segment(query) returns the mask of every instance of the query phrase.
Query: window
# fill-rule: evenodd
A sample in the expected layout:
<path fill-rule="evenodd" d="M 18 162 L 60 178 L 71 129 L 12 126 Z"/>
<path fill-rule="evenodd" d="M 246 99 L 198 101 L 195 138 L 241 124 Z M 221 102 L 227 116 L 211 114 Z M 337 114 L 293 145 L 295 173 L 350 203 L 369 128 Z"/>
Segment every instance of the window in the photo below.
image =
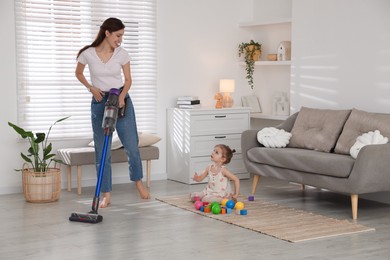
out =
<path fill-rule="evenodd" d="M 18 124 L 24 128 L 34 131 L 45 132 L 52 123 L 58 119 L 70 115 L 70 118 L 53 127 L 50 137 L 59 138 L 92 138 L 92 132 L 90 118 L 90 105 L 91 95 L 81 83 L 75 78 L 76 56 L 78 51 L 84 46 L 92 43 L 103 21 L 109 17 L 116 17 L 122 20 L 126 27 L 122 45 L 129 53 L 131 57 L 131 69 L 133 82 L 130 92 L 136 111 L 138 130 L 148 132 L 156 132 L 157 89 L 156 84 L 157 65 L 156 60 L 156 5 L 155 0 L 26 0 L 16 0 L 15 5 L 17 54 L 18 110 Z M 87 68 L 85 77 L 89 78 Z"/>

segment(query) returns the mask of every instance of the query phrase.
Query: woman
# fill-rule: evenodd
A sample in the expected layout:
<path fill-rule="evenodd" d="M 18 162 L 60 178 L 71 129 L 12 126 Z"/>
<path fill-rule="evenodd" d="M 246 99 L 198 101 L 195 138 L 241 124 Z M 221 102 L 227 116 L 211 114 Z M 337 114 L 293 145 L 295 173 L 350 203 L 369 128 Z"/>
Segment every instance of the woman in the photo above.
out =
<path fill-rule="evenodd" d="M 109 90 L 112 88 L 122 89 L 119 98 L 119 108 L 123 107 L 127 102 L 125 116 L 117 119 L 116 130 L 121 141 L 126 151 L 128 158 L 130 180 L 134 181 L 142 199 L 146 199 L 150 198 L 148 190 L 143 186 L 142 179 L 143 176 L 142 167 L 138 146 L 138 139 L 137 128 L 133 104 L 128 93 L 132 83 L 130 68 L 130 56 L 121 46 L 120 48 L 125 27 L 121 20 L 114 18 L 107 18 L 100 27 L 97 37 L 91 44 L 84 47 L 80 50 L 77 56 L 77 65 L 75 73 L 77 78 L 93 95 L 91 103 L 91 117 L 95 147 L 96 165 L 96 170 L 99 171 L 100 163 L 104 142 L 104 132 L 102 128 L 102 123 L 106 100 L 107 102 Z M 101 190 L 104 195 L 99 207 L 104 208 L 110 204 L 110 194 L 112 190 L 111 155 L 111 144 L 107 148 L 107 153 L 101 186 Z M 84 71 L 86 64 L 89 67 L 91 83 L 84 77 Z"/>

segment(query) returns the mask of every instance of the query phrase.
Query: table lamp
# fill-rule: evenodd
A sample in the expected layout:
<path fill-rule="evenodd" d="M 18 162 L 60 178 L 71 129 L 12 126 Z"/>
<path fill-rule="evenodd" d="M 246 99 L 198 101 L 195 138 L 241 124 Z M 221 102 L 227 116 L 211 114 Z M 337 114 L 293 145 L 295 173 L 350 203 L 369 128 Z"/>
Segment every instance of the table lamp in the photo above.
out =
<path fill-rule="evenodd" d="M 235 81 L 231 79 L 221 79 L 219 85 L 220 92 L 224 93 L 223 94 L 223 99 L 222 101 L 223 107 L 228 108 L 233 106 L 233 100 L 231 96 L 230 97 L 230 93 L 233 93 L 235 88 Z"/>

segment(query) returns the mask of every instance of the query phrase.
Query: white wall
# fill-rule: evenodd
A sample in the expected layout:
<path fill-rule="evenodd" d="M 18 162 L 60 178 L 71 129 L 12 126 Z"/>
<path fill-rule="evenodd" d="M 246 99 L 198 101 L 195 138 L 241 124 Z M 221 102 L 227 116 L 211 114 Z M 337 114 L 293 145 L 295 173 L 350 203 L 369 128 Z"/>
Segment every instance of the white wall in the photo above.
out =
<path fill-rule="evenodd" d="M 252 13 L 252 1 L 248 0 L 243 1 L 233 0 L 215 0 L 211 1 L 203 0 L 196 1 L 188 0 L 168 0 L 158 2 L 158 75 L 158 80 L 163 109 L 174 106 L 176 97 L 183 95 L 198 95 L 203 106 L 215 106 L 214 94 L 218 91 L 218 83 L 220 78 L 231 78 L 241 80 L 240 70 L 236 61 L 238 60 L 237 49 L 240 39 L 248 39 L 250 33 L 240 30 L 238 24 L 243 20 L 251 19 Z M 242 87 L 239 83 L 235 92 L 239 93 Z M 233 96 L 239 101 L 240 94 Z"/>
<path fill-rule="evenodd" d="M 17 91 L 16 93 L 16 68 L 15 45 L 14 0 L 4 0 L 0 2 L 0 24 L 2 24 L 2 32 L 4 36 L 0 42 L 0 57 L 2 57 L 0 61 L 0 84 L 2 91 L 2 96 L 0 104 L 0 142 L 1 146 L 0 151 L 0 163 L 2 166 L 0 188 L 0 193 L 10 193 L 22 190 L 21 189 L 21 175 L 13 170 L 16 168 L 21 168 L 21 160 L 19 160 L 21 148 L 22 145 L 16 142 L 17 138 L 12 129 L 7 125 L 7 121 L 16 122 L 17 113 L 16 108 Z"/>
<path fill-rule="evenodd" d="M 293 49 L 291 99 L 293 111 L 297 111 L 303 106 L 322 108 L 355 108 L 376 112 L 390 112 L 390 35 L 389 31 L 390 19 L 390 0 L 345 0 L 341 1 L 335 0 L 293 0 L 292 43 Z"/>
<path fill-rule="evenodd" d="M 292 22 L 292 51 L 291 100 L 292 112 L 299 111 L 301 106 L 336 109 L 346 109 L 355 108 L 373 112 L 390 113 L 390 35 L 389 31 L 390 19 L 389 13 L 390 9 L 390 0 L 345 0 L 341 1 L 335 0 L 293 0 Z M 365 195 L 364 197 L 381 202 L 390 203 L 390 191 Z"/>

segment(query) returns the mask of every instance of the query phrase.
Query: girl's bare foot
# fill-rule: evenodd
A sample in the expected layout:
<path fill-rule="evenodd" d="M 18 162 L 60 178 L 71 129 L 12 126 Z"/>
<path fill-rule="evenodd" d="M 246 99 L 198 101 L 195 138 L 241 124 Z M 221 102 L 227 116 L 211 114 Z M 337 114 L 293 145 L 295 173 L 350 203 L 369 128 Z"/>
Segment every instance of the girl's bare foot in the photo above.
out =
<path fill-rule="evenodd" d="M 137 181 L 136 182 L 136 186 L 139 192 L 141 198 L 144 199 L 150 199 L 150 195 L 149 192 L 144 186 L 141 180 Z"/>
<path fill-rule="evenodd" d="M 104 195 L 104 196 L 102 200 L 99 204 L 99 208 L 105 208 L 109 206 L 110 204 L 110 192 L 103 193 Z"/>

